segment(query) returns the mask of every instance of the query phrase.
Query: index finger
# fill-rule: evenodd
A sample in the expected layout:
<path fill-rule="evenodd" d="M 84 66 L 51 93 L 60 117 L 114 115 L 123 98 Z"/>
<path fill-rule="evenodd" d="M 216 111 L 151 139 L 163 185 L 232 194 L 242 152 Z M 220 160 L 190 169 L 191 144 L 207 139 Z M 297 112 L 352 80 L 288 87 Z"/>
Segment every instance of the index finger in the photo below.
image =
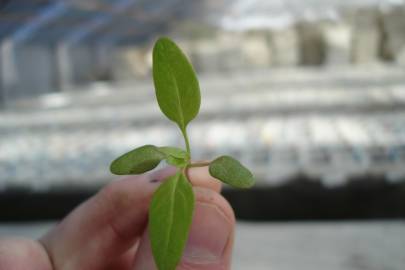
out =
<path fill-rule="evenodd" d="M 100 269 L 115 259 L 120 257 L 133 247 L 145 229 L 147 222 L 149 203 L 153 193 L 162 181 L 170 175 L 174 174 L 176 168 L 170 167 L 149 175 L 130 176 L 124 177 L 120 180 L 111 183 L 68 215 L 64 220 L 40 240 L 45 247 L 56 269 L 69 265 L 69 269 Z M 221 184 L 210 177 L 207 168 L 194 168 L 189 170 L 188 175 L 193 185 L 208 188 L 219 192 Z"/>

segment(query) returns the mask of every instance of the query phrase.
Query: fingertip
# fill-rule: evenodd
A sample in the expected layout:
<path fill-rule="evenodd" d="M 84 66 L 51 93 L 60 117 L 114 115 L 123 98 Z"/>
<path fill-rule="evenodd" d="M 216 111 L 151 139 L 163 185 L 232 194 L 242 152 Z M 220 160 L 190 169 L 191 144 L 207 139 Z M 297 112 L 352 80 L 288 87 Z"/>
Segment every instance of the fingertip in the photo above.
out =
<path fill-rule="evenodd" d="M 207 188 L 214 191 L 218 193 L 221 191 L 222 185 L 220 181 L 210 175 L 208 167 L 193 167 L 188 169 L 187 170 L 187 176 L 193 185 L 199 187 Z M 173 166 L 168 166 L 168 167 L 161 169 L 149 174 L 148 178 L 151 183 L 159 183 L 163 181 L 168 177 L 175 174 L 179 169 Z M 130 176 L 126 178 L 130 178 Z"/>
<path fill-rule="evenodd" d="M 207 188 L 214 191 L 219 193 L 221 191 L 222 185 L 220 181 L 210 175 L 208 168 L 209 167 L 193 167 L 195 168 L 190 168 L 187 173 L 188 176 L 190 180 L 193 184 L 195 186 L 206 188 Z"/>
<path fill-rule="evenodd" d="M 177 170 L 177 168 L 173 166 L 170 166 L 154 171 L 148 175 L 148 177 L 150 180 L 150 182 L 155 183 L 161 182 L 167 178 L 168 177 L 175 174 Z"/>

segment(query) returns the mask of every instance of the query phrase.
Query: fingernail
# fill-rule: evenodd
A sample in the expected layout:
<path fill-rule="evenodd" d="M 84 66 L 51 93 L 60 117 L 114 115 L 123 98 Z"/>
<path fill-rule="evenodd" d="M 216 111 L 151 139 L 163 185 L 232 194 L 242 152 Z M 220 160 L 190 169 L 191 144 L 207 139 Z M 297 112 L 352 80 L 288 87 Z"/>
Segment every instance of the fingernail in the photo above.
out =
<path fill-rule="evenodd" d="M 192 225 L 190 229 L 189 238 L 183 254 L 183 261 L 184 261 L 194 264 L 213 264 L 221 262 L 225 249 L 231 234 L 232 226 L 230 222 L 219 208 L 214 205 L 206 203 L 196 203 L 195 212 Z"/>

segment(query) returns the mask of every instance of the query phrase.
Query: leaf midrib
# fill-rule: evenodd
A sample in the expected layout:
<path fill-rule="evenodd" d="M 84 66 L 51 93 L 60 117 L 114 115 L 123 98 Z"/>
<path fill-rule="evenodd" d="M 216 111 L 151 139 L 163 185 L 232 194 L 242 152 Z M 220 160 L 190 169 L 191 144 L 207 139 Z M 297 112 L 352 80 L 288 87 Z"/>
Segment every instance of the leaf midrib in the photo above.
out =
<path fill-rule="evenodd" d="M 180 175 L 178 175 L 175 180 L 176 181 L 173 189 L 170 195 L 170 199 L 172 199 L 173 203 L 171 204 L 169 213 L 170 213 L 169 217 L 168 232 L 167 240 L 165 244 L 164 254 L 164 258 L 166 262 L 167 253 L 169 244 L 170 244 L 171 236 L 170 238 L 172 231 L 173 227 L 174 211 L 173 211 L 176 199 L 175 192 L 179 181 Z"/>
<path fill-rule="evenodd" d="M 178 111 L 181 122 L 181 128 L 184 128 L 185 124 L 184 120 L 184 116 L 182 112 L 182 108 L 183 109 L 181 100 L 179 91 L 178 84 L 177 80 L 175 76 L 173 76 L 174 73 L 170 64 L 168 64 L 168 69 L 171 77 L 174 83 L 174 86 L 176 90 L 175 92 L 178 103 L 177 111 Z M 165 47 L 165 46 L 163 43 L 163 47 Z"/>

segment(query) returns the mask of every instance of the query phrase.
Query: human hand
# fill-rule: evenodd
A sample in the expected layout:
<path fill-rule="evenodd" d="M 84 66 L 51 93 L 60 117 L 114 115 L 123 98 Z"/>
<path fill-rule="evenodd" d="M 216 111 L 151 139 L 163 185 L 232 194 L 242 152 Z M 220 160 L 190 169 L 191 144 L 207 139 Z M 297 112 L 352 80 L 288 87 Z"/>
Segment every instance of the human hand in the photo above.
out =
<path fill-rule="evenodd" d="M 0 239 L 0 270 L 131 270 L 156 270 L 152 255 L 147 230 L 148 206 L 153 193 L 163 179 L 174 173 L 174 168 L 168 168 L 150 175 L 128 176 L 111 183 L 91 198 L 79 206 L 49 232 L 37 241 L 21 238 L 8 238 Z M 207 168 L 194 168 L 189 171 L 189 178 L 193 183 L 196 200 L 196 204 L 193 221 L 185 251 L 177 269 L 200 270 L 223 270 L 230 269 L 230 263 L 233 244 L 235 220 L 232 209 L 226 201 L 219 193 L 221 187 L 220 183 L 209 175 Z"/>

